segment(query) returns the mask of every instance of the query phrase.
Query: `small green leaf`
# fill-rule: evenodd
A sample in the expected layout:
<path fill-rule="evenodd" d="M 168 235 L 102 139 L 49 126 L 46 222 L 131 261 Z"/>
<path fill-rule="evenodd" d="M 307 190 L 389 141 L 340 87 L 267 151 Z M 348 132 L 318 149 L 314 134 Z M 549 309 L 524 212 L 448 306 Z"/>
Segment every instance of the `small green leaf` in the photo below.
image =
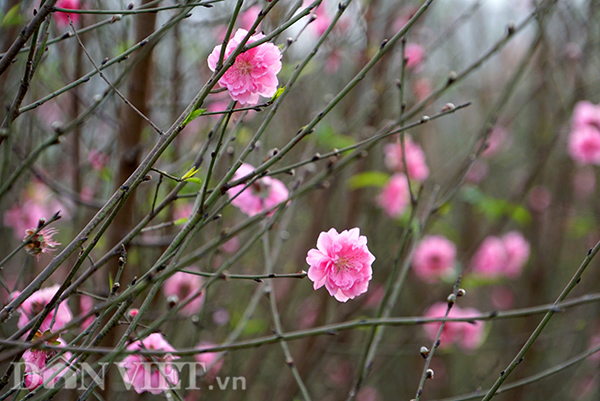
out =
<path fill-rule="evenodd" d="M 182 181 L 184 181 L 195 175 L 199 170 L 199 169 L 194 166 L 192 166 L 181 178 Z"/>
<path fill-rule="evenodd" d="M 376 171 L 367 171 L 362 173 L 357 174 L 351 177 L 347 180 L 347 184 L 350 189 L 353 190 L 366 187 L 383 187 L 389 179 L 389 175 L 385 173 Z"/>
<path fill-rule="evenodd" d="M 196 109 L 190 113 L 185 120 L 182 125 L 182 127 L 184 127 L 192 121 L 207 111 L 207 109 Z"/>
<path fill-rule="evenodd" d="M 23 23 L 24 19 L 20 12 L 20 6 L 21 5 L 17 4 L 10 9 L 2 19 L 0 26 L 3 27 L 7 27 L 19 25 Z"/>
<path fill-rule="evenodd" d="M 109 273 L 109 288 L 112 289 L 114 284 L 112 276 L 113 275 Z"/>
<path fill-rule="evenodd" d="M 184 218 L 186 217 L 182 218 L 181 218 L 175 221 L 174 220 L 174 225 L 176 226 L 184 224 L 187 222 L 188 218 Z"/>
<path fill-rule="evenodd" d="M 199 178 L 195 177 L 192 177 L 184 179 L 184 181 L 188 182 L 192 182 L 201 185 L 203 181 Z"/>
<path fill-rule="evenodd" d="M 284 86 L 282 87 L 277 89 L 276 93 L 274 95 L 270 100 L 269 103 L 273 103 L 276 100 L 283 94 L 286 89 L 286 87 Z"/>

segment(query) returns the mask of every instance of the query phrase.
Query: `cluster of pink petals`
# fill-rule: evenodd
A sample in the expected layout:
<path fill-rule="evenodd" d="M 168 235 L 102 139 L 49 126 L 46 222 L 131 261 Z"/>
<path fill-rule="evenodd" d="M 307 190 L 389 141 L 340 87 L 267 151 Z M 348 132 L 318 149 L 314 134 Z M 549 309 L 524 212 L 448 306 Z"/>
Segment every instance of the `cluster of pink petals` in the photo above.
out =
<path fill-rule="evenodd" d="M 306 260 L 310 267 L 308 271 L 308 278 L 313 281 L 315 290 L 325 285 L 330 295 L 335 297 L 339 302 L 344 302 L 366 292 L 372 276 L 372 264 L 375 259 L 374 255 L 368 250 L 366 237 L 360 235 L 359 227 L 339 233 L 332 227 L 328 232 L 322 232 L 319 236 L 317 242 L 317 249 L 309 249 Z"/>
<path fill-rule="evenodd" d="M 227 89 L 232 99 L 237 101 L 241 104 L 258 104 L 259 96 L 272 97 L 277 90 L 278 83 L 277 74 L 281 69 L 281 51 L 276 45 L 267 42 L 246 51 L 237 56 L 234 63 L 218 81 L 219 85 Z M 243 29 L 238 29 L 227 45 L 224 57 L 227 58 L 241 42 L 249 32 Z M 219 58 L 222 45 L 217 45 L 207 59 L 210 70 L 215 71 Z M 251 44 L 265 36 L 259 33 L 250 37 L 247 44 Z"/>
<path fill-rule="evenodd" d="M 575 107 L 572 119 L 572 126 L 568 144 L 568 150 L 571 157 L 577 164 L 584 165 L 591 164 L 596 165 L 600 165 L 600 105 L 595 105 L 587 101 L 580 101 Z"/>
<path fill-rule="evenodd" d="M 423 238 L 418 245 L 415 251 L 412 263 L 413 270 L 418 277 L 424 281 L 429 282 L 433 282 L 440 278 L 451 274 L 454 270 L 456 255 L 456 248 L 455 244 L 443 236 L 435 235 L 431 235 Z"/>
<path fill-rule="evenodd" d="M 403 173 L 396 173 L 388 181 L 377 198 L 377 202 L 391 218 L 395 218 L 399 217 L 403 214 L 410 202 L 410 195 L 407 178 Z"/>
<path fill-rule="evenodd" d="M 406 62 L 406 68 L 409 70 L 415 70 L 419 68 L 422 64 L 425 57 L 425 53 L 423 49 L 419 44 L 411 43 L 406 46 L 404 55 Z"/>
<path fill-rule="evenodd" d="M 35 292 L 20 305 L 18 310 L 21 314 L 17 324 L 18 328 L 22 328 L 34 317 L 43 310 L 45 306 L 49 303 L 59 289 L 59 284 L 53 286 L 41 289 Z M 47 330 L 58 331 L 65 327 L 73 318 L 72 312 L 66 302 L 62 301 L 58 308 L 53 307 L 48 315 L 41 324 L 39 330 L 43 332 Z M 16 292 L 12 294 L 13 299 L 19 294 Z M 55 324 L 51 326 L 53 319 Z"/>
<path fill-rule="evenodd" d="M 518 277 L 521 273 L 523 267 L 529 258 L 530 252 L 530 245 L 520 232 L 512 231 L 501 237 L 491 236 L 487 237 L 479 247 L 471 261 L 472 271 L 482 276 L 492 278 L 502 277 L 513 278 Z"/>
<path fill-rule="evenodd" d="M 34 228 L 30 228 L 25 231 L 25 235 L 22 242 L 27 242 L 25 246 L 26 252 L 33 256 L 36 256 L 39 260 L 39 256 L 43 253 L 49 254 L 55 250 L 56 246 L 60 245 L 60 243 L 55 241 L 53 237 L 57 232 L 57 230 L 53 228 L 45 228 L 41 230 L 35 235 L 36 229 Z"/>
<path fill-rule="evenodd" d="M 203 352 L 194 355 L 194 358 L 205 370 L 206 377 L 208 382 L 213 381 L 216 377 L 224 364 L 224 360 L 219 352 Z M 195 347 L 200 350 L 213 347 L 217 345 L 216 344 L 209 342 L 201 342 Z"/>
<path fill-rule="evenodd" d="M 31 348 L 23 352 L 23 358 L 25 365 L 25 371 L 24 384 L 29 391 L 33 391 L 38 387 L 43 384 L 47 387 L 51 387 L 66 373 L 68 369 L 64 361 L 70 360 L 72 356 L 71 352 L 66 352 L 57 360 L 50 365 L 47 364 L 57 353 L 53 350 L 43 350 Z M 67 345 L 63 339 L 59 338 L 55 341 L 51 341 L 53 345 Z M 56 373 L 55 377 L 50 379 Z"/>
<path fill-rule="evenodd" d="M 123 376 L 124 382 L 131 385 L 138 394 L 148 391 L 153 394 L 159 394 L 168 390 L 179 383 L 179 375 L 177 369 L 173 366 L 171 362 L 180 357 L 167 354 L 151 358 L 140 354 L 131 354 L 126 357 L 119 363 L 119 367 L 126 370 Z M 131 343 L 126 349 L 130 351 L 141 350 L 152 350 L 172 352 L 176 351 L 164 338 L 161 333 L 154 333 L 142 340 Z"/>
<path fill-rule="evenodd" d="M 473 323 L 469 322 L 446 322 L 440 338 L 440 348 L 446 348 L 453 344 L 457 345 L 463 349 L 468 351 L 476 349 L 482 344 L 484 337 L 484 323 L 480 320 Z M 455 304 L 450 311 L 448 317 L 451 318 L 460 318 L 473 317 L 481 314 L 476 308 L 460 308 Z M 425 313 L 425 317 L 432 318 L 443 318 L 447 310 L 448 304 L 443 302 L 438 302 L 431 306 Z M 427 336 L 433 341 L 436 338 L 441 322 L 429 323 L 423 326 Z"/>
<path fill-rule="evenodd" d="M 429 175 L 429 169 L 425 160 L 425 155 L 420 145 L 412 141 L 412 139 L 407 134 L 404 145 L 407 168 L 411 180 L 424 181 Z M 390 143 L 385 145 L 384 150 L 384 162 L 387 168 L 395 172 L 400 172 L 405 171 L 403 163 L 402 152 L 402 146 L 400 142 Z"/>
<path fill-rule="evenodd" d="M 55 12 L 54 15 L 56 19 L 58 24 L 63 27 L 69 25 L 69 16 L 75 25 L 79 21 L 80 17 L 79 14 L 59 12 Z M 55 5 L 58 8 L 72 9 L 75 10 L 80 9 L 80 0 L 58 0 Z"/>
<path fill-rule="evenodd" d="M 194 296 L 203 285 L 203 280 L 200 276 L 181 272 L 177 272 L 165 281 L 162 290 L 165 297 L 176 297 L 178 304 L 193 298 L 187 305 L 180 309 L 179 313 L 188 316 L 192 316 L 200 311 L 204 303 L 205 296 L 204 292 L 198 294 Z"/>
<path fill-rule="evenodd" d="M 288 198 L 289 192 L 285 185 L 279 180 L 266 176 L 258 179 L 252 184 L 244 190 L 245 185 L 241 184 L 230 189 L 227 192 L 230 198 L 236 197 L 232 202 L 234 206 L 238 207 L 241 211 L 249 216 L 253 216 L 275 206 L 284 201 Z M 234 175 L 234 179 L 239 179 L 250 174 L 254 171 L 254 167 L 245 163 L 240 166 Z"/>

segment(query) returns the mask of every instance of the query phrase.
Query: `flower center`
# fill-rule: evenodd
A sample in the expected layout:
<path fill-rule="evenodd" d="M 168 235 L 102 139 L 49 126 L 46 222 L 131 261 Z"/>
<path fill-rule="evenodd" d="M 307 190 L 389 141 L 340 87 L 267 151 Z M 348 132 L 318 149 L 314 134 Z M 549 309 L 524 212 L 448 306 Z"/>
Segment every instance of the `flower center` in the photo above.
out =
<path fill-rule="evenodd" d="M 252 64 L 245 60 L 238 60 L 236 67 L 240 74 L 241 75 L 249 75 L 252 70 Z"/>

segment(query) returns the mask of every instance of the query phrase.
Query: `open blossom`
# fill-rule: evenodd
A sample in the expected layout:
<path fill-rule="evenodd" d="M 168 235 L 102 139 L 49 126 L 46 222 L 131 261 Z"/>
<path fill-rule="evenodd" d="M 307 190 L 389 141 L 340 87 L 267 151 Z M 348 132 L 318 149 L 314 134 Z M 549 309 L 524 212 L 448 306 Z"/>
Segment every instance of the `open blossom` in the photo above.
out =
<path fill-rule="evenodd" d="M 482 243 L 472 258 L 471 265 L 474 272 L 483 276 L 492 278 L 501 277 L 515 278 L 520 275 L 523 267 L 529 258 L 530 252 L 530 248 L 529 244 L 519 232 L 513 231 L 501 237 L 489 236 Z"/>
<path fill-rule="evenodd" d="M 442 236 L 433 235 L 431 236 L 425 236 L 420 242 L 415 251 L 412 264 L 413 270 L 418 277 L 424 281 L 431 282 L 452 272 L 454 269 L 456 254 L 456 247 L 453 242 Z"/>
<path fill-rule="evenodd" d="M 69 25 L 69 16 L 75 25 L 79 21 L 80 17 L 79 14 L 59 12 L 55 12 L 54 15 L 59 25 L 64 27 Z M 80 0 L 58 0 L 55 5 L 57 8 L 74 9 L 72 10 L 80 9 Z"/>
<path fill-rule="evenodd" d="M 405 156 L 408 173 L 411 179 L 418 181 L 424 181 L 429 175 L 429 169 L 425 160 L 425 155 L 420 145 L 412 141 L 411 137 L 406 135 L 404 144 L 405 152 Z M 402 155 L 402 146 L 400 142 L 386 144 L 384 148 L 384 162 L 387 168 L 396 172 L 401 172 L 405 170 L 404 167 Z"/>
<path fill-rule="evenodd" d="M 126 357 L 118 364 L 120 369 L 126 369 L 122 376 L 125 383 L 131 385 L 138 394 L 140 394 L 146 391 L 156 395 L 167 391 L 173 386 L 179 384 L 179 377 L 178 372 L 171 362 L 180 357 L 167 354 L 152 357 L 139 354 L 131 354 Z M 161 333 L 154 333 L 142 340 L 131 343 L 126 349 L 132 351 L 139 350 L 157 350 L 171 352 L 176 351 L 164 338 Z"/>
<path fill-rule="evenodd" d="M 189 316 L 196 314 L 200 311 L 204 303 L 205 292 L 193 296 L 203 285 L 203 280 L 200 276 L 181 272 L 177 272 L 164 282 L 162 289 L 165 296 L 166 297 L 176 296 L 179 302 L 182 303 L 193 297 L 191 301 L 179 311 L 182 314 Z"/>
<path fill-rule="evenodd" d="M 388 181 L 377 198 L 378 203 L 391 218 L 396 218 L 401 216 L 410 202 L 410 194 L 407 179 L 404 174 L 399 173 L 393 175 Z"/>
<path fill-rule="evenodd" d="M 54 350 L 42 350 L 34 348 L 30 348 L 23 353 L 23 358 L 25 366 L 25 371 L 24 384 L 29 391 L 32 391 L 44 383 L 48 388 L 54 384 L 66 373 L 68 369 L 65 362 L 71 359 L 72 355 L 69 351 L 65 353 L 53 363 L 49 364 L 50 360 L 58 353 Z M 57 337 L 44 342 L 50 345 L 66 345 L 63 339 Z M 35 340 L 43 335 L 39 330 L 34 339 Z M 49 379 L 57 372 L 59 372 L 53 379 Z"/>
<path fill-rule="evenodd" d="M 21 314 L 17 324 L 19 328 L 23 327 L 34 317 L 41 312 L 44 308 L 51 300 L 59 289 L 59 284 L 53 286 L 41 289 L 35 292 L 21 304 L 18 310 Z M 74 318 L 67 303 L 62 301 L 57 310 L 54 306 L 48 315 L 41 324 L 39 330 L 44 331 L 48 330 L 57 331 L 61 329 Z M 51 325 L 54 319 L 54 326 Z"/>
<path fill-rule="evenodd" d="M 39 259 L 40 254 L 43 253 L 49 254 L 54 251 L 56 246 L 61 244 L 58 242 L 54 241 L 53 237 L 57 232 L 57 230 L 53 228 L 44 228 L 34 235 L 36 228 L 30 228 L 25 231 L 25 235 L 22 241 L 27 242 L 25 249 L 30 255 L 35 256 Z"/>
<path fill-rule="evenodd" d="M 425 57 L 425 53 L 423 49 L 419 44 L 411 43 L 406 46 L 404 56 L 406 60 L 406 68 L 409 70 L 414 70 L 419 68 L 423 62 Z"/>
<path fill-rule="evenodd" d="M 330 295 L 335 297 L 339 302 L 344 302 L 366 292 L 368 288 L 368 284 L 372 277 L 372 264 L 376 257 L 367 249 L 367 238 L 360 235 L 359 227 L 339 233 L 332 227 L 328 232 L 322 232 L 319 236 L 317 242 L 317 249 L 308 250 L 306 261 L 310 266 L 308 273 L 308 278 L 313 281 L 315 290 L 325 285 Z"/>
<path fill-rule="evenodd" d="M 479 347 L 483 341 L 484 337 L 484 323 L 480 320 L 473 323 L 469 322 L 446 322 L 440 338 L 440 348 L 446 348 L 453 344 L 455 344 L 465 350 L 473 350 Z M 453 318 L 472 317 L 480 314 L 479 310 L 472 308 L 460 308 L 455 304 L 449 312 L 448 317 Z M 425 317 L 432 318 L 443 318 L 447 310 L 448 304 L 443 302 L 438 302 L 431 306 L 425 313 Z M 436 338 L 441 322 L 436 322 L 423 325 L 426 334 L 432 341 Z"/>
<path fill-rule="evenodd" d="M 265 210 L 273 207 L 284 201 L 288 198 L 289 192 L 286 186 L 279 180 L 266 176 L 258 179 L 246 189 L 243 190 L 245 185 L 241 184 L 230 189 L 227 192 L 230 198 L 239 195 L 231 202 L 234 206 L 238 207 L 241 211 L 249 216 L 253 216 Z M 234 175 L 234 179 L 239 179 L 253 172 L 255 167 L 245 163 L 240 166 Z"/>
<path fill-rule="evenodd" d="M 277 46 L 267 42 L 246 51 L 237 56 L 234 63 L 218 81 L 219 85 L 227 89 L 232 99 L 237 101 L 241 104 L 258 104 L 259 96 L 272 97 L 277 90 L 278 80 L 276 75 L 282 69 L 281 52 Z M 227 45 L 224 56 L 226 60 L 249 32 L 243 29 L 238 29 Z M 208 65 L 211 71 L 215 71 L 219 58 L 222 45 L 217 45 L 208 58 Z M 251 44 L 265 36 L 259 33 L 250 37 L 247 44 Z"/>
<path fill-rule="evenodd" d="M 591 126 L 581 126 L 572 131 L 569 138 L 568 148 L 571 158 L 580 165 L 588 165 L 586 164 L 600 165 L 600 130 L 596 129 Z"/>
<path fill-rule="evenodd" d="M 588 101 L 581 101 L 576 104 L 574 110 L 571 124 L 573 130 L 583 127 L 590 126 L 596 130 L 600 131 L 600 105 L 595 105 Z"/>
<path fill-rule="evenodd" d="M 201 364 L 206 373 L 207 381 L 213 381 L 216 377 L 224 364 L 224 360 L 221 356 L 221 352 L 202 352 L 194 355 L 194 359 Z M 216 344 L 209 342 L 200 342 L 196 348 L 200 350 L 216 346 Z"/>

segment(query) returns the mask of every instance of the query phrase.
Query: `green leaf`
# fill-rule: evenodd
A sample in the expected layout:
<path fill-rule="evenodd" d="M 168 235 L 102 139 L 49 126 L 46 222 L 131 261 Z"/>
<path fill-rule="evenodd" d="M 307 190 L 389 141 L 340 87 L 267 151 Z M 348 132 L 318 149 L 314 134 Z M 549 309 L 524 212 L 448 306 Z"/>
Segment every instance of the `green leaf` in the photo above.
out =
<path fill-rule="evenodd" d="M 199 168 L 197 168 L 194 166 L 192 166 L 181 178 L 182 181 L 184 181 L 195 175 L 199 170 Z"/>
<path fill-rule="evenodd" d="M 270 100 L 269 103 L 273 103 L 276 100 L 283 94 L 286 89 L 286 87 L 284 86 L 282 87 L 277 89 L 276 93 L 274 95 Z"/>
<path fill-rule="evenodd" d="M 189 114 L 185 120 L 182 125 L 182 127 L 184 127 L 192 121 L 207 111 L 207 109 L 202 109 L 198 108 L 200 109 L 196 109 Z"/>
<path fill-rule="evenodd" d="M 174 225 L 176 226 L 184 224 L 187 222 L 188 218 L 184 218 L 186 217 L 182 218 L 181 218 L 175 221 L 174 220 Z"/>
<path fill-rule="evenodd" d="M 199 178 L 195 177 L 191 177 L 183 180 L 183 181 L 196 183 L 197 184 L 201 185 L 203 181 Z"/>
<path fill-rule="evenodd" d="M 347 184 L 350 189 L 353 190 L 366 187 L 383 187 L 389 179 L 389 175 L 385 173 L 376 171 L 367 171 L 362 173 L 357 174 L 351 177 L 347 180 Z"/>
<path fill-rule="evenodd" d="M 472 204 L 478 212 L 484 215 L 489 221 L 497 221 L 503 216 L 507 216 L 516 222 L 521 225 L 527 225 L 531 223 L 532 219 L 529 211 L 520 205 L 509 202 L 505 200 L 492 197 L 484 194 L 478 189 L 474 187 L 465 187 L 461 192 L 462 199 L 468 203 Z"/>
<path fill-rule="evenodd" d="M 10 9 L 2 19 L 0 26 L 3 27 L 7 27 L 19 25 L 23 23 L 24 19 L 20 11 L 20 6 L 21 5 L 17 4 Z"/>
<path fill-rule="evenodd" d="M 316 132 L 316 136 L 318 144 L 330 149 L 338 149 L 347 147 L 355 144 L 356 142 L 353 138 L 347 135 L 338 134 L 330 125 L 324 125 Z"/>
<path fill-rule="evenodd" d="M 256 335 L 265 332 L 268 327 L 268 325 L 266 321 L 258 319 L 250 319 L 245 326 L 243 332 L 247 335 Z"/>

